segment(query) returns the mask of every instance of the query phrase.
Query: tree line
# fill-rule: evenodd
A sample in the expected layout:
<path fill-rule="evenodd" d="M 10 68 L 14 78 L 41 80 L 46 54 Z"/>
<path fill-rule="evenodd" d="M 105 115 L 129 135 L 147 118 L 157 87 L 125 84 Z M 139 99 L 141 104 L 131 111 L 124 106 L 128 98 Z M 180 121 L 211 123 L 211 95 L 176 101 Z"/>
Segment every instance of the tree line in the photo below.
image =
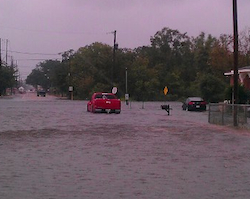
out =
<path fill-rule="evenodd" d="M 184 33 L 165 27 L 150 38 L 150 45 L 138 47 L 134 49 L 120 48 L 114 50 L 112 46 L 98 42 L 80 48 L 76 51 L 71 49 L 62 53 L 62 60 L 46 60 L 38 64 L 27 77 L 26 83 L 35 86 L 40 85 L 51 92 L 62 95 L 67 95 L 69 86 L 73 86 L 74 92 L 74 96 L 79 99 L 85 99 L 90 97 L 92 93 L 97 91 L 110 92 L 113 86 L 118 87 L 118 95 L 123 98 L 126 91 L 126 84 L 125 73 L 127 69 L 127 77 L 128 93 L 133 100 L 147 101 L 150 100 L 181 100 L 189 96 L 200 96 L 211 102 L 217 102 L 223 100 L 227 97 L 229 88 L 229 79 L 223 75 L 233 68 L 233 39 L 232 35 L 221 34 L 218 38 L 202 32 L 196 37 L 191 37 Z M 250 39 L 249 30 L 247 29 L 240 33 L 239 42 L 239 67 L 247 66 L 250 62 Z M 163 90 L 166 85 L 169 91 L 167 95 L 164 95 Z"/>
<path fill-rule="evenodd" d="M 3 64 L 0 58 L 0 96 L 6 94 L 6 89 L 9 88 L 9 89 L 13 88 L 17 86 L 17 75 L 16 75 L 18 71 L 17 68 L 12 65 L 10 65 L 10 66 L 4 63 Z"/>

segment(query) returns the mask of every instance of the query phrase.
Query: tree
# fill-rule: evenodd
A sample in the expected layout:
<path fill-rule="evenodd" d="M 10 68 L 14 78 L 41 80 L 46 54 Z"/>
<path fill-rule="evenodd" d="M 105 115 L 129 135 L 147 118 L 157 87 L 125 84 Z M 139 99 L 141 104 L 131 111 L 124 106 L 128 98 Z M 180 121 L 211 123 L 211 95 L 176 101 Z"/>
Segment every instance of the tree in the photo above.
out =
<path fill-rule="evenodd" d="M 221 79 L 223 79 L 225 71 L 226 71 L 230 70 L 233 66 L 233 54 L 231 50 L 232 48 L 232 43 L 233 41 L 231 37 L 226 35 L 221 35 L 219 39 L 215 41 L 209 53 L 209 62 L 211 70 L 211 74 Z"/>
<path fill-rule="evenodd" d="M 6 88 L 10 88 L 15 86 L 16 82 L 15 78 L 15 74 L 16 72 L 13 67 L 5 66 L 0 66 L 0 95 L 1 95 L 5 94 Z"/>
<path fill-rule="evenodd" d="M 182 64 L 182 55 L 185 54 L 187 48 L 190 44 L 190 39 L 187 35 L 186 33 L 182 34 L 178 30 L 174 30 L 165 27 L 160 31 L 159 31 L 154 35 L 155 36 L 150 38 L 152 49 L 151 53 L 152 52 L 153 52 L 152 56 L 154 56 L 154 60 L 153 64 L 155 65 L 161 63 L 167 64 L 166 65 L 166 69 L 169 70 L 173 69 L 175 66 L 179 67 L 181 62 Z"/>
<path fill-rule="evenodd" d="M 239 104 L 242 104 L 249 103 L 250 95 L 250 91 L 246 89 L 243 85 L 238 85 L 239 99 Z M 232 86 L 228 86 L 225 91 L 225 99 L 233 101 L 232 100 L 233 88 Z"/>
<path fill-rule="evenodd" d="M 76 52 L 71 49 L 62 53 L 62 61 L 47 61 L 39 64 L 35 70 L 30 74 L 33 78 L 33 85 L 38 79 L 42 80 L 43 84 L 52 86 L 62 93 L 68 93 L 68 86 L 74 86 L 74 98 L 85 99 L 90 97 L 92 93 L 97 91 L 110 92 L 113 85 L 118 87 L 118 96 L 125 94 L 125 72 L 127 67 L 128 77 L 128 92 L 133 99 L 140 100 L 159 100 L 166 99 L 162 91 L 165 86 L 169 87 L 168 99 L 175 100 L 181 99 L 190 96 L 197 96 L 201 95 L 210 101 L 218 101 L 223 100 L 223 90 L 225 87 L 225 81 L 224 73 L 231 69 L 233 61 L 232 50 L 232 35 L 221 35 L 218 39 L 209 34 L 201 33 L 198 37 L 192 38 L 185 33 L 165 27 L 150 38 L 151 45 L 139 47 L 134 49 L 121 48 L 116 50 L 115 66 L 113 60 L 113 47 L 102 43 L 98 42 L 79 48 Z M 249 59 L 249 35 L 243 34 L 240 46 L 240 64 L 247 64 Z M 47 74 L 47 80 L 42 78 Z M 29 83 L 30 77 L 27 78 Z"/>
<path fill-rule="evenodd" d="M 246 28 L 246 29 L 242 31 L 239 35 L 239 66 L 246 66 L 250 65 L 250 28 Z"/>
<path fill-rule="evenodd" d="M 101 90 L 106 92 L 111 91 L 112 78 L 111 73 L 112 59 L 112 48 L 108 45 L 96 42 L 91 45 L 79 48 L 77 52 L 75 53 L 73 58 L 70 61 L 70 69 L 72 85 L 74 86 L 77 93 L 79 97 L 84 99 L 90 96 L 93 93 L 91 92 L 100 91 L 95 89 L 101 88 L 105 90 Z M 96 86 L 97 84 L 102 86 Z"/>
<path fill-rule="evenodd" d="M 193 39 L 193 43 L 194 61 L 194 65 L 197 70 L 201 73 L 211 73 L 212 70 L 211 69 L 210 64 L 211 66 L 210 60 L 210 56 L 209 56 L 212 49 L 215 41 L 216 41 L 216 38 L 215 38 L 210 35 L 206 36 L 204 32 L 202 32 L 198 37 L 194 38 Z"/>
<path fill-rule="evenodd" d="M 149 100 L 154 100 L 157 98 L 158 92 L 159 82 L 157 77 L 158 75 L 156 70 L 148 68 L 148 60 L 145 58 L 138 57 L 133 63 L 133 64 L 131 68 L 131 73 L 130 78 L 134 83 L 133 82 L 133 86 L 130 90 L 130 93 L 133 98 L 133 99 L 142 101 Z"/>
<path fill-rule="evenodd" d="M 186 33 L 182 34 L 178 30 L 174 30 L 167 28 L 163 28 L 162 30 L 157 32 L 151 39 L 151 54 L 149 59 L 150 61 L 149 66 L 153 66 L 158 72 L 158 80 L 161 84 L 159 85 L 158 90 L 161 91 L 164 86 L 172 87 L 171 94 L 167 95 L 173 99 L 177 99 L 184 95 L 188 94 L 189 87 L 191 82 L 195 81 L 197 75 L 197 71 L 194 65 L 194 56 L 192 51 L 193 47 L 190 37 L 188 37 Z M 149 52 L 149 50 L 146 51 Z"/>
<path fill-rule="evenodd" d="M 211 102 L 216 102 L 223 101 L 224 99 L 226 84 L 221 80 L 213 75 L 209 74 L 208 75 L 204 75 L 200 80 L 200 90 L 203 98 L 208 101 Z"/>
<path fill-rule="evenodd" d="M 45 60 L 44 62 L 40 62 L 36 67 L 36 68 L 32 70 L 31 74 L 28 75 L 26 81 L 26 83 L 31 85 L 37 88 L 38 85 L 42 86 L 44 89 L 48 89 L 53 86 L 54 87 L 61 86 L 63 82 L 58 82 L 58 81 L 60 74 L 60 66 L 59 68 L 60 63 L 59 61 L 53 60 Z"/>

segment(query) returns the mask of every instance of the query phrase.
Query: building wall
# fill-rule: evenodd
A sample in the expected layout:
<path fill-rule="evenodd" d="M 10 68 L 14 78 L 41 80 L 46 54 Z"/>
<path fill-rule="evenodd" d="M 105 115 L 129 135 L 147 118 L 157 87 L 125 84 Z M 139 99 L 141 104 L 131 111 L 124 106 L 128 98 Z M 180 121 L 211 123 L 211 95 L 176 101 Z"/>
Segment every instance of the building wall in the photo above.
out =
<path fill-rule="evenodd" d="M 243 85 L 244 85 L 246 89 L 250 90 L 250 79 L 248 75 L 247 74 L 243 81 Z"/>
<path fill-rule="evenodd" d="M 243 81 L 242 83 L 239 78 L 239 84 L 242 84 L 243 82 L 244 87 L 250 91 L 250 79 L 248 75 L 247 74 Z M 233 74 L 230 78 L 230 85 L 233 86 L 234 84 L 234 79 Z"/>

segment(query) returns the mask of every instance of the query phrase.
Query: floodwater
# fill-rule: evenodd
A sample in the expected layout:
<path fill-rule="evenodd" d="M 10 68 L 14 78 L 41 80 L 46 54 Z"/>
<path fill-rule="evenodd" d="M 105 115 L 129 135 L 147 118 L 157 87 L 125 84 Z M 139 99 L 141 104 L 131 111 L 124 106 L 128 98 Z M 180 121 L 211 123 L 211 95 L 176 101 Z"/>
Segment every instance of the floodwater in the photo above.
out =
<path fill-rule="evenodd" d="M 32 92 L 9 99 L 0 99 L 0 199 L 51 199 L 114 198 L 180 199 L 229 198 L 250 198 L 250 131 L 212 125 L 207 123 L 208 117 L 207 112 L 193 112 L 181 111 L 181 102 L 168 102 L 172 109 L 170 115 L 159 107 L 165 102 L 132 102 L 130 107 L 122 104 L 122 114 L 94 114 L 86 111 L 87 101 L 76 101 L 60 100 L 50 96 L 37 98 Z"/>

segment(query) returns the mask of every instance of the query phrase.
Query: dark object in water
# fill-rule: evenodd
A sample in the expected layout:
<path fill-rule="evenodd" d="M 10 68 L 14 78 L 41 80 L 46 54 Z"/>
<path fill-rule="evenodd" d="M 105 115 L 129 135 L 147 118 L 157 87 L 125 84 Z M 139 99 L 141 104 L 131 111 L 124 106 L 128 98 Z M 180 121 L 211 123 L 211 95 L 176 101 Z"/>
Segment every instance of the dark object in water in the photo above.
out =
<path fill-rule="evenodd" d="M 161 105 L 161 108 L 167 111 L 169 116 L 170 113 L 170 110 L 172 110 L 172 108 L 170 108 L 170 105 Z"/>

